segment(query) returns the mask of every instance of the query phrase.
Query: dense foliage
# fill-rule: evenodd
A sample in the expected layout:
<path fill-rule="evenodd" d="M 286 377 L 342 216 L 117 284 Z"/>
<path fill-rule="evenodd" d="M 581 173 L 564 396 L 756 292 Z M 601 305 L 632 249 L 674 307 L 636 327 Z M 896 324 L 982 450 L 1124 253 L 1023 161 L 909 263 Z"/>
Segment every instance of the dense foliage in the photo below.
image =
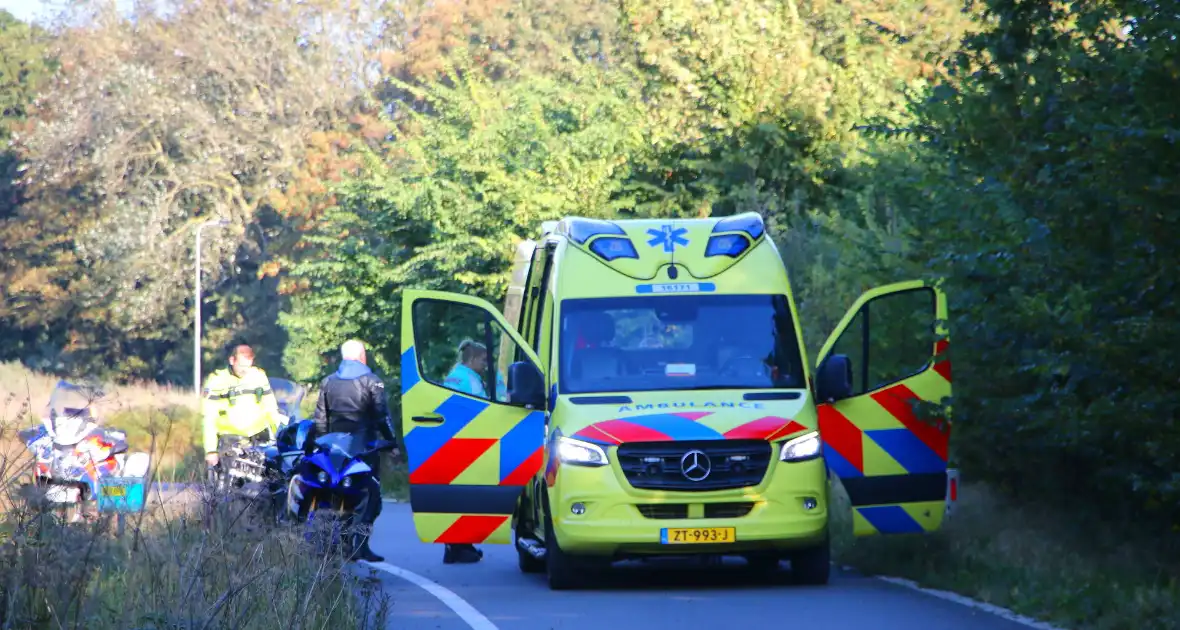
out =
<path fill-rule="evenodd" d="M 499 303 L 514 245 L 548 219 L 574 214 L 593 216 L 697 216 L 759 211 L 767 219 L 792 274 L 812 354 L 857 294 L 876 283 L 945 276 L 951 296 L 958 457 L 973 477 L 1008 482 L 1010 490 L 1107 501 L 1112 510 L 1180 517 L 1180 446 L 1173 339 L 1180 330 L 1175 288 L 1179 154 L 1174 95 L 1180 92 L 1179 19 L 1148 0 L 1088 3 L 831 0 L 559 0 L 477 0 L 341 4 L 189 0 L 167 18 L 138 14 L 135 25 L 102 12 L 76 27 L 37 37 L 12 20 L 1 22 L 4 50 L 19 50 L 20 68 L 3 67 L 4 133 L 13 136 L 21 189 L 4 193 L 0 325 L 12 343 L 1 352 L 65 369 L 107 369 L 114 376 L 154 375 L 183 382 L 190 351 L 192 224 L 212 215 L 232 220 L 221 237 L 208 239 L 208 351 L 236 334 L 263 344 L 263 367 L 310 381 L 332 368 L 334 348 L 350 335 L 368 340 L 381 370 L 396 382 L 402 287 L 465 291 Z"/>

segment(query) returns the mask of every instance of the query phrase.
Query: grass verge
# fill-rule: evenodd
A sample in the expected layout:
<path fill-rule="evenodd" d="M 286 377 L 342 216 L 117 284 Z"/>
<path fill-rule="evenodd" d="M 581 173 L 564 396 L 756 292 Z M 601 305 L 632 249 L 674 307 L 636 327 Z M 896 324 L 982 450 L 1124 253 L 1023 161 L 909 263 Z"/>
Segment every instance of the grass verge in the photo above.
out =
<path fill-rule="evenodd" d="M 362 582 L 337 553 L 317 552 L 306 543 L 300 527 L 278 527 L 268 523 L 241 502 L 224 502 L 223 497 L 189 492 L 150 504 L 144 512 L 128 516 L 126 530 L 119 536 L 109 517 L 75 523 L 64 523 L 36 490 L 25 486 L 33 459 L 12 433 L 31 422 L 26 403 L 21 414 L 10 420 L 0 416 L 0 511 L 0 628 L 116 630 L 172 630 L 180 628 L 263 630 L 322 628 L 348 630 L 386 627 L 389 601 L 371 582 Z M 150 439 L 149 452 L 186 433 L 167 414 L 142 411 Z"/>
<path fill-rule="evenodd" d="M 833 507 L 840 516 L 833 519 L 836 560 L 868 574 L 908 578 L 925 587 L 951 591 L 1067 628 L 1090 630 L 1138 629 L 1145 630 L 1180 628 L 1180 556 L 1163 548 L 1166 541 L 1131 532 L 1132 528 L 1097 525 L 1095 519 L 1012 502 L 982 483 L 963 485 L 955 513 L 939 532 L 929 535 L 852 538 L 847 498 L 838 483 L 833 492 Z"/>

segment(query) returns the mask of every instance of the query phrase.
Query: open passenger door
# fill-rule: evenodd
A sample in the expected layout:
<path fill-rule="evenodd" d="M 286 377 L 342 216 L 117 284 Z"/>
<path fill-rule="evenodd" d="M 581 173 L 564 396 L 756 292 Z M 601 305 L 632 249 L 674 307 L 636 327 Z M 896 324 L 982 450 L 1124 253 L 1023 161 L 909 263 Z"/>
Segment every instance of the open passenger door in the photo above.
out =
<path fill-rule="evenodd" d="M 511 537 L 511 519 L 522 491 L 542 467 L 545 435 L 545 383 L 536 357 L 496 309 L 483 300 L 451 293 L 405 290 L 402 297 L 401 360 L 401 405 L 404 446 L 408 457 L 411 506 L 418 535 L 424 542 L 509 544 Z M 502 352 L 509 343 L 522 352 L 525 360 L 497 367 L 496 357 L 516 354 Z"/>
<path fill-rule="evenodd" d="M 819 356 L 815 387 L 821 437 L 829 470 L 839 477 L 851 500 L 855 535 L 933 532 L 940 528 L 946 510 L 948 449 L 950 435 L 949 404 L 952 393 L 950 363 L 946 353 L 949 344 L 947 299 L 941 288 L 918 281 L 911 281 L 875 288 L 861 295 L 826 342 Z M 936 409 L 932 419 L 921 407 Z"/>

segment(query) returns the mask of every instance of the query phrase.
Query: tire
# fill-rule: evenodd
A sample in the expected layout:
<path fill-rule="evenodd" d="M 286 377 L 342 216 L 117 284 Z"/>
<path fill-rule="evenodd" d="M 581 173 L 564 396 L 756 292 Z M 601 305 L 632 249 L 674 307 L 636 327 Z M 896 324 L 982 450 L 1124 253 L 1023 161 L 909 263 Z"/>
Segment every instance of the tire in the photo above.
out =
<path fill-rule="evenodd" d="M 821 545 L 815 547 L 798 551 L 791 556 L 791 571 L 795 582 L 799 584 L 820 586 L 829 584 L 831 564 L 831 553 L 830 540 L 826 538 Z"/>
<path fill-rule="evenodd" d="M 513 543 L 518 554 L 518 567 L 521 572 L 527 574 L 537 574 L 545 572 L 547 568 L 546 561 L 538 560 L 522 548 L 519 543 L 522 532 L 535 536 L 534 528 L 521 518 L 518 522 L 514 532 Z"/>
<path fill-rule="evenodd" d="M 546 551 L 545 566 L 550 590 L 567 590 L 576 589 L 584 585 L 585 579 L 574 559 L 561 550 L 557 542 L 548 502 L 546 499 L 544 503 L 545 535 L 545 547 Z"/>

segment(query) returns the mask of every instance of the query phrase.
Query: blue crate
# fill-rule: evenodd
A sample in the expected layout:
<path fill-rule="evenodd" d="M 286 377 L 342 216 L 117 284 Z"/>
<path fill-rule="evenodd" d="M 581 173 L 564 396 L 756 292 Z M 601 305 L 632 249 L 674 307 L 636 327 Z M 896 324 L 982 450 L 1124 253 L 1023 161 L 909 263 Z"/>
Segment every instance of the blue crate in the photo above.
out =
<path fill-rule="evenodd" d="M 147 479 L 140 477 L 114 477 L 100 480 L 98 496 L 98 511 L 103 512 L 130 513 L 141 512 L 144 508 L 145 502 Z"/>

